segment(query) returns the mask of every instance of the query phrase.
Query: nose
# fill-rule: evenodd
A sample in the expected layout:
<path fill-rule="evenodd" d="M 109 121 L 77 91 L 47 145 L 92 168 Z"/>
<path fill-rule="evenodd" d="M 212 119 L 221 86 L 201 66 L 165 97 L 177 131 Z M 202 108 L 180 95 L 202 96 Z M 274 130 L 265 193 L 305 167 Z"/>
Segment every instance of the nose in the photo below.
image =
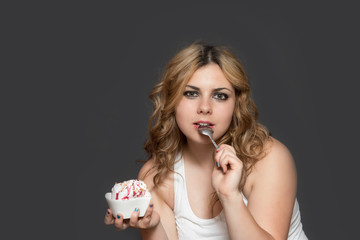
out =
<path fill-rule="evenodd" d="M 198 114 L 210 114 L 212 113 L 212 109 L 210 101 L 206 99 L 201 99 L 199 103 L 198 110 Z"/>

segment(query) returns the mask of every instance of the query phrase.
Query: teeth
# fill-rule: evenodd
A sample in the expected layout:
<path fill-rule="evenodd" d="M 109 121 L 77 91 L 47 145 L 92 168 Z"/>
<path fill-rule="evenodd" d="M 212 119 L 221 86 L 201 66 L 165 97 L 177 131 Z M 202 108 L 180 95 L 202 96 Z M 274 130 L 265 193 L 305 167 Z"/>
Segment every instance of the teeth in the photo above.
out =
<path fill-rule="evenodd" d="M 206 123 L 197 123 L 198 125 L 202 127 L 206 127 L 210 125 Z"/>

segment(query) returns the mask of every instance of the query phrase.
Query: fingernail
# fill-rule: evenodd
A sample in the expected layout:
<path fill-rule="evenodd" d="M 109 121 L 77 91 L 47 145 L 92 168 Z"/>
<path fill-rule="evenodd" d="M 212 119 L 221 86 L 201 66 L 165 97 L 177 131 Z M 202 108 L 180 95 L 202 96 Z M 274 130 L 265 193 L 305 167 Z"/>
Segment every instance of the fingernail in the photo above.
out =
<path fill-rule="evenodd" d="M 140 210 L 137 208 L 135 208 L 135 212 L 138 212 Z"/>
<path fill-rule="evenodd" d="M 219 167 L 219 163 L 217 162 L 216 161 L 216 166 Z"/>
<path fill-rule="evenodd" d="M 148 205 L 152 208 L 153 206 L 153 204 Z"/>
<path fill-rule="evenodd" d="M 108 209 L 107 214 L 110 214 L 110 211 Z"/>
<path fill-rule="evenodd" d="M 121 216 L 119 215 L 116 216 L 118 217 L 116 218 L 121 219 Z"/>

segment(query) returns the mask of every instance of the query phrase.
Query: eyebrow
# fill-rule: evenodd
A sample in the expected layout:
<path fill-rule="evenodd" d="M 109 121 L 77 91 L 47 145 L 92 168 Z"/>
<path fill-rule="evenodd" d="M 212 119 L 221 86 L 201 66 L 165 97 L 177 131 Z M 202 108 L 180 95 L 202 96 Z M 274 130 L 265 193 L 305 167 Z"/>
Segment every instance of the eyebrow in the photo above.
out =
<path fill-rule="evenodd" d="M 217 91 L 226 90 L 230 92 L 234 92 L 228 88 L 224 87 L 220 88 L 215 88 L 214 91 Z M 198 91 L 200 90 L 200 88 L 190 85 L 186 85 L 186 87 L 188 87 Z"/>

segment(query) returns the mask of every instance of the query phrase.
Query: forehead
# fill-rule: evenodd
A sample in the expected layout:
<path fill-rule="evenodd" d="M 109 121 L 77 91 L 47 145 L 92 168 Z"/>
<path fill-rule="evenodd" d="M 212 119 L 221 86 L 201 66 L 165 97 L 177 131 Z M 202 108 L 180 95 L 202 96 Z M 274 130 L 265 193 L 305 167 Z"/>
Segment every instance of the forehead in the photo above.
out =
<path fill-rule="evenodd" d="M 223 72 L 220 67 L 216 64 L 211 64 L 204 66 L 195 71 L 191 78 L 189 79 L 188 84 L 190 85 L 194 85 L 200 87 L 212 87 L 217 88 L 222 87 L 233 88 L 232 84 L 227 80 Z"/>

